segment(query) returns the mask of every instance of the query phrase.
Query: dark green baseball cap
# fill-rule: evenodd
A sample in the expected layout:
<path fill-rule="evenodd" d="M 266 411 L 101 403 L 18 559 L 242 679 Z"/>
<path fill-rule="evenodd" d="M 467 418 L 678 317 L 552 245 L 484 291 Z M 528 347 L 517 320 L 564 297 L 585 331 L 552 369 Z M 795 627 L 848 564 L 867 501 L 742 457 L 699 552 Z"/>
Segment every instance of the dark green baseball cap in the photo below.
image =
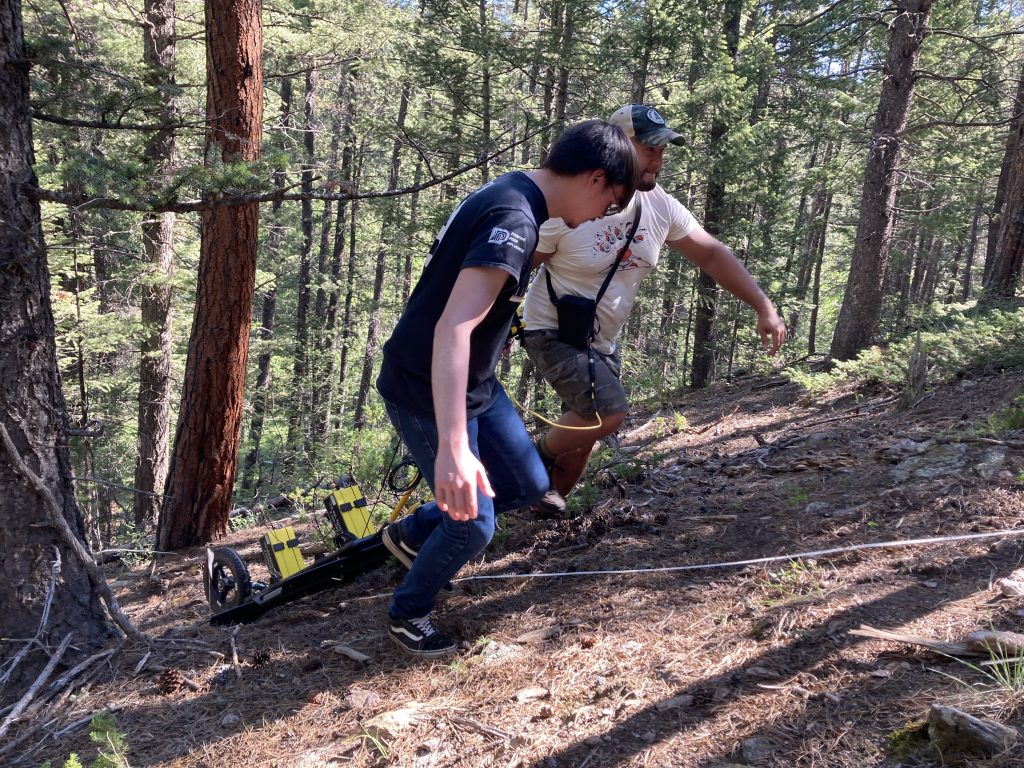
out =
<path fill-rule="evenodd" d="M 680 134 L 668 128 L 662 115 L 653 106 L 632 104 L 621 108 L 611 115 L 609 122 L 622 128 L 628 136 L 644 144 L 655 147 L 670 143 L 677 145 L 685 145 L 685 138 Z"/>

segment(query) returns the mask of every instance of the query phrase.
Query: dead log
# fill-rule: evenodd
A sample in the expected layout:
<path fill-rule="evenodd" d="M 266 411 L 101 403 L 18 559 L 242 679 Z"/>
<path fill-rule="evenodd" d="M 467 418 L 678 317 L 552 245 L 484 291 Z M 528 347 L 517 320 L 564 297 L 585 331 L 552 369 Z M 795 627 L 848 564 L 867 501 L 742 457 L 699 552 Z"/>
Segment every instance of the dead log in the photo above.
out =
<path fill-rule="evenodd" d="M 1007 631 L 998 631 L 980 630 L 968 634 L 964 639 L 967 644 L 979 651 L 989 654 L 994 657 L 1001 658 L 1024 655 L 1024 635 Z"/>
<path fill-rule="evenodd" d="M 952 707 L 936 704 L 932 704 L 928 719 L 928 734 L 942 755 L 953 753 L 983 755 L 987 756 L 1000 754 L 1013 749 L 1022 742 L 1022 734 L 1015 729 L 990 720 L 979 718 Z"/>

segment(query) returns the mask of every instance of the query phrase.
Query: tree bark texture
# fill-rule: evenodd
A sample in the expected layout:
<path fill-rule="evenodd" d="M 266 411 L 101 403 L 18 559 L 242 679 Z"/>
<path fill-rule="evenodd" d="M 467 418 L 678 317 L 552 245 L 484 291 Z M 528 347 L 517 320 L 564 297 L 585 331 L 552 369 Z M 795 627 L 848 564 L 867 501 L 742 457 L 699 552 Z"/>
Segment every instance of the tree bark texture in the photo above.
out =
<path fill-rule="evenodd" d="M 171 389 L 173 238 L 175 216 L 172 212 L 149 216 L 142 223 L 142 238 L 148 268 L 142 289 L 141 314 L 143 333 L 140 344 L 138 438 L 138 453 L 134 478 L 134 522 L 137 527 L 156 520 L 160 506 L 160 495 L 166 481 L 169 460 L 170 406 Z M 175 0 L 147 0 L 145 5 L 144 44 L 144 60 L 148 67 L 148 80 L 164 100 L 158 113 L 160 122 L 168 127 L 174 122 L 176 111 L 171 92 L 175 83 L 174 68 L 176 42 L 175 15 Z M 167 127 L 151 135 L 145 149 L 145 158 L 161 181 L 169 181 L 173 172 L 175 141 L 173 129 Z"/>
<path fill-rule="evenodd" d="M 882 87 L 866 164 L 860 211 L 846 289 L 831 346 L 831 357 L 841 360 L 851 359 L 872 342 L 880 316 L 884 282 L 894 227 L 894 209 L 900 166 L 901 146 L 913 97 L 915 72 L 930 13 L 934 0 L 902 0 L 896 3 L 897 15 L 893 22 Z"/>
<path fill-rule="evenodd" d="M 21 461 L 43 480 L 72 531 L 84 542 L 83 522 L 75 501 L 66 435 L 67 415 L 56 358 L 54 322 L 50 300 L 50 279 L 38 205 L 28 191 L 36 187 L 29 103 L 29 74 L 24 45 L 20 0 L 1 0 L 0 5 L 0 421 L 9 433 Z M 54 524 L 49 502 L 17 471 L 15 459 L 0 445 L 0 491 L 5 499 L 0 511 L 0 571 L 5 577 L 0 602 L 0 656 L 9 658 L 22 648 L 6 638 L 30 638 L 38 634 L 44 646 L 71 633 L 78 648 L 95 647 L 110 635 L 106 615 L 80 560 L 65 546 Z M 33 648 L 16 667 L 0 706 L 32 679 L 49 660 L 44 648 Z M 51 569 L 59 556 L 60 566 L 47 626 L 40 627 L 50 586 Z"/>
<path fill-rule="evenodd" d="M 984 293 L 987 300 L 1013 297 L 1020 280 L 1024 255 L 1024 120 L 1016 119 L 1011 127 L 1012 131 L 1007 143 L 1006 158 L 1003 165 L 1007 167 L 1005 198 L 999 218 L 998 237 L 995 249 L 986 265 Z M 1014 111 L 1019 113 L 1024 95 L 1024 75 L 1022 75 L 1017 100 L 1014 105 Z"/>
<path fill-rule="evenodd" d="M 232 206 L 215 206 L 202 212 L 201 245 L 196 302 L 173 457 L 159 529 L 158 545 L 162 550 L 198 545 L 226 532 L 237 463 L 255 276 L 259 204 Z M 206 0 L 207 99 L 207 128 L 205 153 L 208 166 L 258 160 L 262 136 L 263 96 L 261 5 L 258 0 Z"/>
<path fill-rule="evenodd" d="M 990 276 L 996 257 L 997 247 L 1003 219 L 1002 214 L 1005 206 L 1011 166 L 1021 147 L 1020 140 L 1021 130 L 1024 125 L 1024 72 L 1022 72 L 1018 85 L 1015 99 L 1011 105 L 1011 119 L 992 208 L 989 216 L 988 233 L 982 279 L 983 285 L 988 285 Z"/>

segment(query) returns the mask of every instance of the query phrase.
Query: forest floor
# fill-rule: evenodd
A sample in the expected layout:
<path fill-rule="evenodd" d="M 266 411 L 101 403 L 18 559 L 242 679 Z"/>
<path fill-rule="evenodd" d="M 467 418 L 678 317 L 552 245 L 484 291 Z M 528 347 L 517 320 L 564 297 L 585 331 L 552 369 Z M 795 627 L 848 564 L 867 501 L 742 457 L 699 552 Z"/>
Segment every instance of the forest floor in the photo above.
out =
<path fill-rule="evenodd" d="M 106 708 L 126 740 L 131 766 L 277 766 L 284 768 L 343 766 L 600 768 L 606 766 L 821 766 L 1024 766 L 1024 746 L 986 758 L 938 754 L 923 727 L 932 704 L 944 704 L 1014 727 L 1024 726 L 1024 670 L 1017 668 L 1016 694 L 966 663 L 910 642 L 873 639 L 851 633 L 864 625 L 948 642 L 987 629 L 1024 632 L 1024 597 L 1005 597 L 995 585 L 1024 562 L 1024 453 L 1019 432 L 998 444 L 965 437 L 1024 390 L 1024 373 L 972 374 L 902 411 L 887 393 L 836 391 L 816 399 L 783 378 L 742 378 L 696 393 L 681 393 L 670 407 L 637 415 L 623 429 L 618 457 L 646 458 L 647 470 L 637 475 L 613 459 L 596 477 L 606 481 L 590 510 L 559 521 L 505 514 L 500 532 L 481 559 L 467 567 L 437 614 L 439 625 L 464 641 L 456 656 L 424 662 L 402 654 L 383 633 L 388 596 L 403 572 L 392 563 L 348 585 L 275 609 L 256 622 L 233 629 L 209 625 L 199 549 L 151 566 L 107 566 L 122 605 L 143 633 L 163 640 L 151 647 L 124 645 L 83 690 L 11 732 L 18 745 L 0 763 L 58 767 L 73 750 L 87 766 L 98 750 L 88 739 L 88 715 Z M 259 526 L 220 542 L 238 549 L 260 579 Z M 854 549 L 857 545 L 990 533 L 1017 528 L 1017 535 Z M 529 573 L 544 577 L 479 580 L 476 576 Z M 785 556 L 852 548 L 790 560 Z M 773 563 L 727 564 L 773 557 Z"/>

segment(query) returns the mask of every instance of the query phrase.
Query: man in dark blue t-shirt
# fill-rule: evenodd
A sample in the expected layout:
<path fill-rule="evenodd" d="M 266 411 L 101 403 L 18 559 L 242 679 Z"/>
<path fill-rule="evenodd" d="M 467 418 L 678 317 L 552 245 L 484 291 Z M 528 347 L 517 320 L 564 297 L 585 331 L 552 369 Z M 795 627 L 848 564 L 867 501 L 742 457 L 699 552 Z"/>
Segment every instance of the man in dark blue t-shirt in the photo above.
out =
<path fill-rule="evenodd" d="M 541 170 L 508 173 L 475 191 L 460 204 L 437 235 L 422 274 L 390 339 L 386 342 L 377 386 L 390 417 L 431 487 L 436 499 L 384 529 L 382 542 L 410 571 L 394 595 L 389 611 L 388 635 L 407 651 L 420 656 L 442 656 L 455 650 L 455 643 L 435 628 L 430 618 L 439 592 L 492 539 L 496 512 L 527 506 L 549 490 L 549 477 L 520 418 L 494 374 L 517 305 L 526 291 L 539 225 L 548 218 L 561 218 L 571 227 L 627 205 L 635 184 L 635 154 L 622 129 L 600 121 L 589 121 L 569 128 L 553 145 Z"/>

